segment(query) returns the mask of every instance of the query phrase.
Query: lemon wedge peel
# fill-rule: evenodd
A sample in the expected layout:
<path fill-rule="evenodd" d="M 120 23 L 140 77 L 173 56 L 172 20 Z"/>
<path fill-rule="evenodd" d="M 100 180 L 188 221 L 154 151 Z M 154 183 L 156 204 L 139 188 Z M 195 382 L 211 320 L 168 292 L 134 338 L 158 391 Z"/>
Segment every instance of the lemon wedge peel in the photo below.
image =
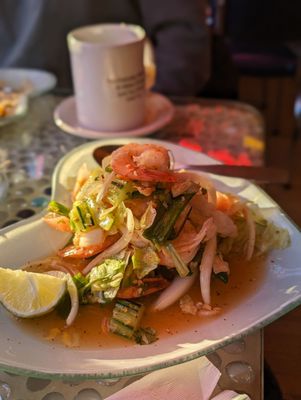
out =
<path fill-rule="evenodd" d="M 43 315 L 52 311 L 62 298 L 66 292 L 67 288 L 67 281 L 66 277 L 58 277 L 40 273 L 34 273 L 21 270 L 16 270 L 0 267 L 0 301 L 7 310 L 17 317 L 26 318 L 31 318 Z"/>

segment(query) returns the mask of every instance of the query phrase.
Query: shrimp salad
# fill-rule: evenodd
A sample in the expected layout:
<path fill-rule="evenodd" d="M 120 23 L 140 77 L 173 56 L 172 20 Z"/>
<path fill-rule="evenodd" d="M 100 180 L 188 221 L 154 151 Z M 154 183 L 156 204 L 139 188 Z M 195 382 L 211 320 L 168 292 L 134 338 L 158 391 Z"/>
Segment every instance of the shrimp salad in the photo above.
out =
<path fill-rule="evenodd" d="M 196 306 L 189 297 L 189 289 L 199 281 L 199 301 L 197 305 L 199 315 L 209 315 L 219 313 L 221 309 L 211 303 L 211 284 L 213 279 L 220 279 L 227 283 L 231 272 L 230 260 L 233 255 L 245 261 L 260 256 L 275 248 L 286 248 L 289 244 L 289 236 L 287 231 L 268 221 L 255 204 L 232 194 L 219 192 L 208 178 L 193 172 L 172 170 L 170 166 L 170 155 L 167 149 L 158 145 L 131 143 L 120 147 L 102 160 L 102 165 L 91 171 L 83 164 L 77 174 L 76 181 L 72 189 L 70 206 L 51 200 L 44 221 L 54 229 L 70 233 L 70 240 L 56 255 L 48 260 L 48 269 L 58 270 L 71 276 L 76 288 L 79 305 L 98 303 L 102 305 L 114 304 L 112 315 L 107 324 L 107 330 L 146 345 L 157 339 L 153 329 L 143 327 L 144 297 L 152 298 L 147 306 L 153 312 L 160 312 L 178 301 L 180 313 L 190 312 Z M 72 324 L 77 315 L 75 311 L 68 319 L 68 324 Z"/>

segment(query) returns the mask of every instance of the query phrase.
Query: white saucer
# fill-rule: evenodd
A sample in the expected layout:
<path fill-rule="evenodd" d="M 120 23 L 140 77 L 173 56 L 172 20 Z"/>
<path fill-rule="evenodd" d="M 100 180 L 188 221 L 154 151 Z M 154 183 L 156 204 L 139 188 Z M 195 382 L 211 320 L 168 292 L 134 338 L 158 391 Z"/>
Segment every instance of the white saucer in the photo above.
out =
<path fill-rule="evenodd" d="M 54 115 L 54 120 L 57 126 L 64 131 L 73 135 L 93 139 L 105 137 L 125 137 L 144 136 L 156 131 L 169 123 L 173 116 L 174 112 L 174 106 L 166 97 L 160 94 L 150 92 L 147 94 L 146 101 L 146 116 L 144 124 L 140 127 L 135 129 L 123 131 L 110 132 L 104 131 L 93 130 L 80 125 L 77 118 L 75 99 L 74 96 L 67 98 L 60 103 L 55 110 Z"/>
<path fill-rule="evenodd" d="M 22 88 L 26 90 L 26 94 L 30 97 L 35 97 L 52 89 L 56 86 L 57 80 L 55 76 L 51 73 L 43 70 L 35 69 L 11 68 L 0 68 L 0 82 L 5 82 L 6 85 L 11 87 L 16 90 Z"/>

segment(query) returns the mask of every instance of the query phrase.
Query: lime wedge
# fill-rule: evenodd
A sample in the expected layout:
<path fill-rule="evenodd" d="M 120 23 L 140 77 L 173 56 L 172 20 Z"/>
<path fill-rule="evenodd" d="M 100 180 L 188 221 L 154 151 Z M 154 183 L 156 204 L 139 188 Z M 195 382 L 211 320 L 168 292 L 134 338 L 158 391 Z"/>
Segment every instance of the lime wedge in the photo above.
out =
<path fill-rule="evenodd" d="M 6 309 L 16 316 L 24 318 L 30 318 L 39 316 L 49 312 L 56 306 L 66 292 L 67 284 L 66 279 L 45 274 L 28 272 L 21 270 L 14 270 L 0 267 L 0 301 Z"/>

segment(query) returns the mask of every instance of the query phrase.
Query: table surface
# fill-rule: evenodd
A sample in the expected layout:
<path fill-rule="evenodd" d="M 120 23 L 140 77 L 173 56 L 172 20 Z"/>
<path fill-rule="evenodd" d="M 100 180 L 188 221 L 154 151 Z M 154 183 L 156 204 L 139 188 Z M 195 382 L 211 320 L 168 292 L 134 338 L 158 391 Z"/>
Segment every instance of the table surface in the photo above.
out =
<path fill-rule="evenodd" d="M 0 181 L 0 228 L 29 217 L 42 211 L 49 201 L 51 194 L 51 175 L 58 160 L 71 149 L 88 141 L 87 139 L 68 134 L 60 130 L 53 122 L 53 111 L 63 98 L 52 94 L 48 94 L 31 100 L 27 115 L 13 124 L 0 128 L 0 164 L 6 160 L 11 160 L 6 170 L 7 181 Z M 229 164 L 246 165 L 261 165 L 264 159 L 264 129 L 261 117 L 254 109 L 241 103 L 190 98 L 172 99 L 175 104 L 175 114 L 173 120 L 161 130 L 150 135 L 153 138 L 171 141 L 192 149 L 203 152 L 218 160 Z M 258 332 L 207 356 L 221 371 L 220 387 L 248 393 L 253 400 L 260 400 L 262 396 L 262 360 L 262 331 Z M 5 388 L 3 382 L 8 384 L 14 394 L 12 398 L 22 396 L 32 400 L 41 399 L 48 395 L 47 400 L 55 399 L 59 397 L 49 397 L 51 393 L 60 393 L 72 399 L 79 393 L 92 390 L 104 397 L 129 383 L 118 380 L 112 382 L 106 381 L 74 383 L 62 382 L 48 382 L 32 378 L 13 376 L 0 372 L 0 397 Z"/>

